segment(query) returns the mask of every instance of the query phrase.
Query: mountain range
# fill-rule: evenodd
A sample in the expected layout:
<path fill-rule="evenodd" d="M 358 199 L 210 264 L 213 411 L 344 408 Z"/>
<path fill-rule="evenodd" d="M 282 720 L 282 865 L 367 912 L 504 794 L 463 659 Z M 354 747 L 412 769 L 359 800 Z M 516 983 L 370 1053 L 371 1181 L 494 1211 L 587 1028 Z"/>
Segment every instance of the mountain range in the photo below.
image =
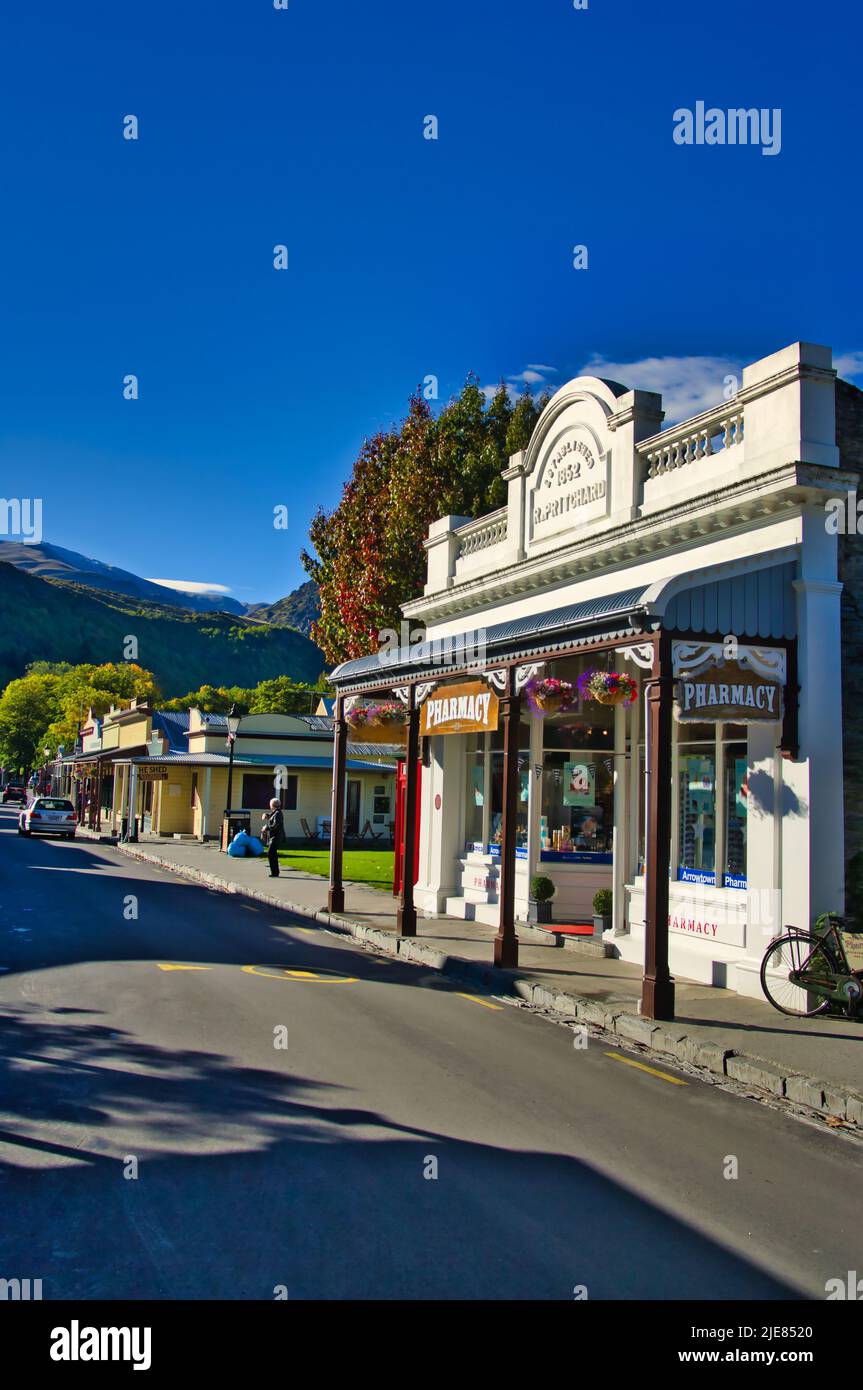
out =
<path fill-rule="evenodd" d="M 324 656 L 307 635 L 317 613 L 315 584 L 307 583 L 275 604 L 245 605 L 227 597 L 177 591 L 55 545 L 34 545 L 0 540 L 0 688 L 21 674 L 32 661 L 102 662 L 122 660 L 128 636 L 137 638 L 139 664 L 154 672 L 166 697 L 180 696 L 205 684 L 252 686 L 265 679 L 284 675 L 298 681 L 315 682 L 326 666 Z"/>

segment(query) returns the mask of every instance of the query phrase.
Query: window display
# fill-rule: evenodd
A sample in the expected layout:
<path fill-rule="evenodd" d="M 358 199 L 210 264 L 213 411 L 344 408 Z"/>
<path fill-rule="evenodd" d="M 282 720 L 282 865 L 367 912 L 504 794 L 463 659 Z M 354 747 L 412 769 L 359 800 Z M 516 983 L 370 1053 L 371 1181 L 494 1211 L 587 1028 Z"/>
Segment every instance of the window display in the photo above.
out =
<path fill-rule="evenodd" d="M 466 754 L 467 781 L 465 815 L 465 850 L 485 853 L 499 858 L 502 835 L 504 754 L 502 729 L 491 733 L 468 736 Z M 527 854 L 529 787 L 529 725 L 523 719 L 520 724 L 519 785 L 516 825 L 516 858 L 525 858 Z"/>
<path fill-rule="evenodd" d="M 712 724 L 677 726 L 677 765 L 678 831 L 677 877 L 679 881 L 715 886 L 720 872 L 720 887 L 746 889 L 746 850 L 748 761 L 745 728 L 732 724 Z"/>

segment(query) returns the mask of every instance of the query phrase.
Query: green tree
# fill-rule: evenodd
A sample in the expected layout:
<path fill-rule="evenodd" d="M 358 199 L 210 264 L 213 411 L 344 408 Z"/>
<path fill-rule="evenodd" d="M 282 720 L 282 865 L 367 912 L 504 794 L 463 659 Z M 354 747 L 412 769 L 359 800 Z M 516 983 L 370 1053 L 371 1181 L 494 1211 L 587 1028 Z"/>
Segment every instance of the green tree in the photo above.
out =
<path fill-rule="evenodd" d="M 42 760 L 43 735 L 60 711 L 57 690 L 58 676 L 34 673 L 10 682 L 0 698 L 0 761 L 6 767 L 23 773 Z"/>
<path fill-rule="evenodd" d="M 153 701 L 159 694 L 152 673 L 133 663 L 81 664 L 34 662 L 24 677 L 9 683 L 0 698 L 0 762 L 24 769 L 42 761 L 46 746 L 52 757 L 61 745 L 67 753 L 73 751 L 81 723 L 91 708 L 96 716 L 102 716 L 112 705 L 128 704 L 133 697 Z"/>
<path fill-rule="evenodd" d="M 324 687 L 294 682 L 285 676 L 261 682 L 251 694 L 249 714 L 268 713 L 278 713 L 294 715 L 305 715 L 311 713 L 320 695 L 327 692 Z"/>
<path fill-rule="evenodd" d="M 331 663 L 370 653 L 378 648 L 383 629 L 399 629 L 402 604 L 421 593 L 427 568 L 423 542 L 431 522 L 443 515 L 477 516 L 504 505 L 507 490 L 501 476 L 510 453 L 525 446 L 546 398 L 536 402 L 526 393 L 514 405 L 503 382 L 488 401 L 475 376 L 470 375 L 461 392 L 434 417 L 419 388 L 410 399 L 407 416 L 398 427 L 365 440 L 337 507 L 330 514 L 319 509 L 309 531 L 314 554 L 303 551 L 302 563 L 319 588 L 321 615 L 311 634 Z"/>

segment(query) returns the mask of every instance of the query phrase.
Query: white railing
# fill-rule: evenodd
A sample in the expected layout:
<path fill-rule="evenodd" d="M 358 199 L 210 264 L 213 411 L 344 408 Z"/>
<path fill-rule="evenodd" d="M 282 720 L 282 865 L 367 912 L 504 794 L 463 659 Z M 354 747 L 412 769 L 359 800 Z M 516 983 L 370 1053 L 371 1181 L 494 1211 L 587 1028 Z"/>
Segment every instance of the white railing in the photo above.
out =
<path fill-rule="evenodd" d="M 637 445 L 637 451 L 645 463 L 647 477 L 653 478 L 686 466 L 743 442 L 744 434 L 744 407 L 724 404 L 647 439 Z"/>
<path fill-rule="evenodd" d="M 458 543 L 456 559 L 462 559 L 506 540 L 508 508 L 504 507 L 499 510 L 459 528 L 456 532 Z"/>

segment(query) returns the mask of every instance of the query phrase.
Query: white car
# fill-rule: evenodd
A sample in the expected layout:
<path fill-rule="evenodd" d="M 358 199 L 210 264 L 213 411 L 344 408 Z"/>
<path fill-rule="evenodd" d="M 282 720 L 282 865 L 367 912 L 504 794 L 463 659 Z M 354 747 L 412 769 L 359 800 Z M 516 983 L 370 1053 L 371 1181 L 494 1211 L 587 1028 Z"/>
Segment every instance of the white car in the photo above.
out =
<path fill-rule="evenodd" d="M 18 828 L 19 835 L 44 834 L 54 834 L 69 839 L 74 838 L 78 819 L 72 802 L 64 797 L 40 796 L 33 799 L 19 815 Z"/>

